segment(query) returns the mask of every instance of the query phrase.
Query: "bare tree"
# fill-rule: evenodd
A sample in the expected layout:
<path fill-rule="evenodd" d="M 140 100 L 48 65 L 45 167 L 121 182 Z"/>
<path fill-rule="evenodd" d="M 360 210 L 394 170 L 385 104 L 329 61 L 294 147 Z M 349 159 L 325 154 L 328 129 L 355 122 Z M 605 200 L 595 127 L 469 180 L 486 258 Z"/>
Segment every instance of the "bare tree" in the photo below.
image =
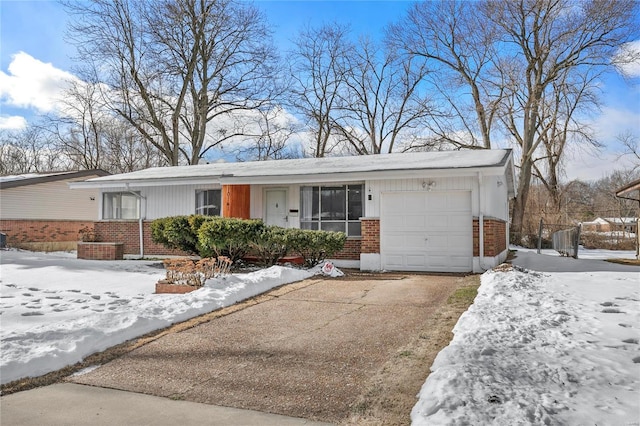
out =
<path fill-rule="evenodd" d="M 388 40 L 390 45 L 411 56 L 424 59 L 430 72 L 425 74 L 426 80 L 433 92 L 434 99 L 439 105 L 439 111 L 433 111 L 425 126 L 434 134 L 432 138 L 456 147 L 475 148 L 491 148 L 493 131 L 502 91 L 500 84 L 495 84 L 492 71 L 496 60 L 495 44 L 496 29 L 483 15 L 481 10 L 471 2 L 461 1 L 431 1 L 417 4 L 409 10 L 407 17 L 402 21 L 389 27 Z"/>
<path fill-rule="evenodd" d="M 250 145 L 236 149 L 236 158 L 241 161 L 252 160 L 263 161 L 268 160 L 294 158 L 302 157 L 302 153 L 297 151 L 296 148 L 289 143 L 291 139 L 299 130 L 295 123 L 286 117 L 282 108 L 275 108 L 254 112 L 259 115 L 257 121 L 253 123 L 256 128 L 254 131 L 256 135 L 248 137 Z"/>
<path fill-rule="evenodd" d="M 619 134 L 616 138 L 620 143 L 622 145 L 623 149 L 621 156 L 626 156 L 632 160 L 633 166 L 632 170 L 635 171 L 640 169 L 640 137 L 636 134 L 629 130 Z"/>
<path fill-rule="evenodd" d="M 345 90 L 346 76 L 349 65 L 347 59 L 352 52 L 352 43 L 348 40 L 349 28 L 338 24 L 332 24 L 316 28 L 308 28 L 300 32 L 295 42 L 296 47 L 291 56 L 291 71 L 294 81 L 291 102 L 295 109 L 305 117 L 313 135 L 312 154 L 316 157 L 323 157 L 332 150 L 331 138 L 334 132 L 334 116 L 339 109 L 341 100 L 340 94 Z"/>
<path fill-rule="evenodd" d="M 347 142 L 352 150 L 359 155 L 389 153 L 393 151 L 399 138 L 403 136 L 409 137 L 409 132 L 423 125 L 430 112 L 428 98 L 420 92 L 420 83 L 427 73 L 423 63 L 418 64 L 411 58 L 401 58 L 381 51 L 369 38 L 362 38 L 347 59 L 349 65 L 345 71 L 345 90 L 339 93 L 342 98 L 334 122 L 334 126 L 339 136 Z"/>
<path fill-rule="evenodd" d="M 273 97 L 276 56 L 270 42 L 270 35 L 263 16 L 249 4 L 233 0 L 92 0 L 88 2 L 67 1 L 66 6 L 76 17 L 70 28 L 82 59 L 89 61 L 88 72 L 97 76 L 109 107 L 134 128 L 139 135 L 159 150 L 171 166 L 183 162 L 195 165 L 208 150 L 237 134 L 234 129 L 208 134 L 208 124 L 234 111 L 258 108 Z"/>
<path fill-rule="evenodd" d="M 512 216 L 512 234 L 517 242 L 521 238 L 524 213 L 535 164 L 539 157 L 549 154 L 541 147 L 545 139 L 559 149 L 557 136 L 576 128 L 580 113 L 592 106 L 596 98 L 592 96 L 574 96 L 571 107 L 550 107 L 564 95 L 580 90 L 589 95 L 598 82 L 598 73 L 616 66 L 616 61 L 630 61 L 632 57 L 616 55 L 621 45 L 632 39 L 638 3 L 632 0 L 613 0 L 605 2 L 594 0 L 576 2 L 571 0 L 504 0 L 471 2 L 428 2 L 417 4 L 402 23 L 390 28 L 391 43 L 400 47 L 408 54 L 423 57 L 434 70 L 444 70 L 437 80 L 430 81 L 435 90 L 442 94 L 454 120 L 432 130 L 448 142 L 461 146 L 493 148 L 492 136 L 498 123 L 521 152 L 517 193 Z M 555 150 L 553 167 L 561 164 L 562 150 Z M 462 133 L 468 140 L 467 145 L 449 136 Z M 472 111 L 473 120 L 465 119 L 465 114 Z"/>
<path fill-rule="evenodd" d="M 55 171 L 64 171 L 69 170 L 70 165 L 66 163 L 56 150 L 50 132 L 46 131 L 44 127 L 37 123 L 31 124 L 24 129 L 16 131 L 0 131 L 0 175 L 20 174 L 29 173 L 41 173 Z"/>
<path fill-rule="evenodd" d="M 569 142 L 574 142 L 596 146 L 601 146 L 596 140 L 591 128 L 578 120 L 577 109 L 581 110 L 581 117 L 585 116 L 589 106 L 597 107 L 597 98 L 593 92 L 596 85 L 594 81 L 597 76 L 584 73 L 572 76 L 565 74 L 552 83 L 552 88 L 543 94 L 540 104 L 538 121 L 539 125 L 536 131 L 537 151 L 533 160 L 532 173 L 542 184 L 546 189 L 550 197 L 552 208 L 559 212 L 562 206 L 563 188 L 561 181 L 562 165 L 565 160 L 565 150 Z M 570 77 L 573 81 L 566 81 Z"/>

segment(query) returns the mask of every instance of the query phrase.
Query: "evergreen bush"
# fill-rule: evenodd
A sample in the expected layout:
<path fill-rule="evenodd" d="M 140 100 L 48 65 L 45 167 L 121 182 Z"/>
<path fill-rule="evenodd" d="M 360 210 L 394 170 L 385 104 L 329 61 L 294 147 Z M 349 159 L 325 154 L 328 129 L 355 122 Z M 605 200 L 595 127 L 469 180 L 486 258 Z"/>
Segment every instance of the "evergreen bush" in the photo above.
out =
<path fill-rule="evenodd" d="M 242 258 L 250 251 L 250 243 L 264 230 L 265 226 L 261 220 L 247 220 L 232 218 L 216 218 L 202 224 L 198 232 L 199 243 L 203 250 L 209 252 L 216 257 L 223 256 L 228 256 L 234 263 Z"/>

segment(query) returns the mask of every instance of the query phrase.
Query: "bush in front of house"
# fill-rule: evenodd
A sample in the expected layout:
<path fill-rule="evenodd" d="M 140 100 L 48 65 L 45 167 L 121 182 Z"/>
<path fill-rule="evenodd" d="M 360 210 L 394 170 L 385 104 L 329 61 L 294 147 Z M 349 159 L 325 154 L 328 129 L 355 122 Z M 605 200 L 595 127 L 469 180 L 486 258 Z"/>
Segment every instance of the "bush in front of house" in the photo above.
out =
<path fill-rule="evenodd" d="M 276 264 L 278 260 L 286 256 L 290 249 L 289 244 L 289 236 L 291 230 L 275 226 L 265 226 L 250 242 L 251 253 L 256 255 L 261 265 L 265 266 L 272 266 Z"/>
<path fill-rule="evenodd" d="M 262 265 L 271 266 L 288 254 L 296 254 L 303 258 L 305 266 L 313 267 L 343 249 L 347 236 L 341 232 L 289 229 L 266 225 L 260 220 L 248 220 L 197 215 L 168 217 L 154 220 L 151 225 L 152 238 L 155 243 L 161 244 L 168 248 L 181 250 L 205 258 L 227 256 L 234 263 L 250 253 L 256 255 Z"/>
<path fill-rule="evenodd" d="M 200 245 L 198 237 L 198 232 L 202 224 L 212 219 L 211 217 L 200 215 L 191 215 L 189 216 L 174 216 L 154 220 L 151 224 L 151 230 L 152 240 L 156 243 L 171 249 L 177 249 L 192 254 L 200 255 L 202 257 L 208 257 L 209 253 Z"/>
<path fill-rule="evenodd" d="M 332 256 L 336 253 L 343 249 L 347 237 L 345 233 L 341 232 L 335 232 L 297 229 L 287 229 L 288 233 L 287 239 L 287 243 L 289 247 L 289 253 L 299 254 L 303 259 L 305 266 L 312 267 Z"/>
<path fill-rule="evenodd" d="M 262 221 L 253 219 L 247 220 L 232 218 L 224 218 L 216 217 L 203 223 L 198 232 L 198 239 L 203 251 L 210 252 L 214 257 L 227 256 L 234 262 L 243 258 L 249 251 L 251 247 L 251 243 L 266 227 Z"/>

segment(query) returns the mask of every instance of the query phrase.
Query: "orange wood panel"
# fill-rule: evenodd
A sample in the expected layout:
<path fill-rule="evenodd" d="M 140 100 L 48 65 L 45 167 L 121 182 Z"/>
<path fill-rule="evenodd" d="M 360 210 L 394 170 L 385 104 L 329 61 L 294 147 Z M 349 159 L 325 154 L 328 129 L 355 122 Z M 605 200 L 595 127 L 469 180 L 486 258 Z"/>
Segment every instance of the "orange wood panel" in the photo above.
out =
<path fill-rule="evenodd" d="M 223 206 L 222 213 L 222 217 L 231 217 L 243 219 L 250 219 L 250 185 L 222 185 L 222 202 Z"/>

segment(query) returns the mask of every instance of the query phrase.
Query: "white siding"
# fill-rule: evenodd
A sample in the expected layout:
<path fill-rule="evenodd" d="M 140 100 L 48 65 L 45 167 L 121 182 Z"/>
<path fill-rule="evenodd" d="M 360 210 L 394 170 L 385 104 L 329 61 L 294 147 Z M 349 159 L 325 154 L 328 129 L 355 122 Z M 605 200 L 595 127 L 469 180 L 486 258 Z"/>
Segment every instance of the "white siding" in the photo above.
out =
<path fill-rule="evenodd" d="M 508 190 L 504 177 L 489 176 L 483 178 L 483 193 L 484 197 L 483 204 L 484 215 L 490 217 L 496 218 L 504 220 L 508 220 Z M 497 183 L 501 181 L 501 185 Z"/>
<path fill-rule="evenodd" d="M 220 189 L 220 185 L 179 185 L 177 186 L 151 187 L 141 187 L 137 188 L 133 186 L 129 189 L 135 192 L 139 192 L 141 196 L 146 198 L 142 200 L 142 214 L 145 219 L 150 220 L 170 216 L 195 214 L 195 191 L 201 189 Z M 121 192 L 121 190 L 103 190 L 103 192 Z"/>
<path fill-rule="evenodd" d="M 0 190 L 0 219 L 34 219 L 57 220 L 97 220 L 99 209 L 99 189 L 84 189 L 72 190 L 68 188 L 68 183 L 78 178 L 8 188 Z"/>

